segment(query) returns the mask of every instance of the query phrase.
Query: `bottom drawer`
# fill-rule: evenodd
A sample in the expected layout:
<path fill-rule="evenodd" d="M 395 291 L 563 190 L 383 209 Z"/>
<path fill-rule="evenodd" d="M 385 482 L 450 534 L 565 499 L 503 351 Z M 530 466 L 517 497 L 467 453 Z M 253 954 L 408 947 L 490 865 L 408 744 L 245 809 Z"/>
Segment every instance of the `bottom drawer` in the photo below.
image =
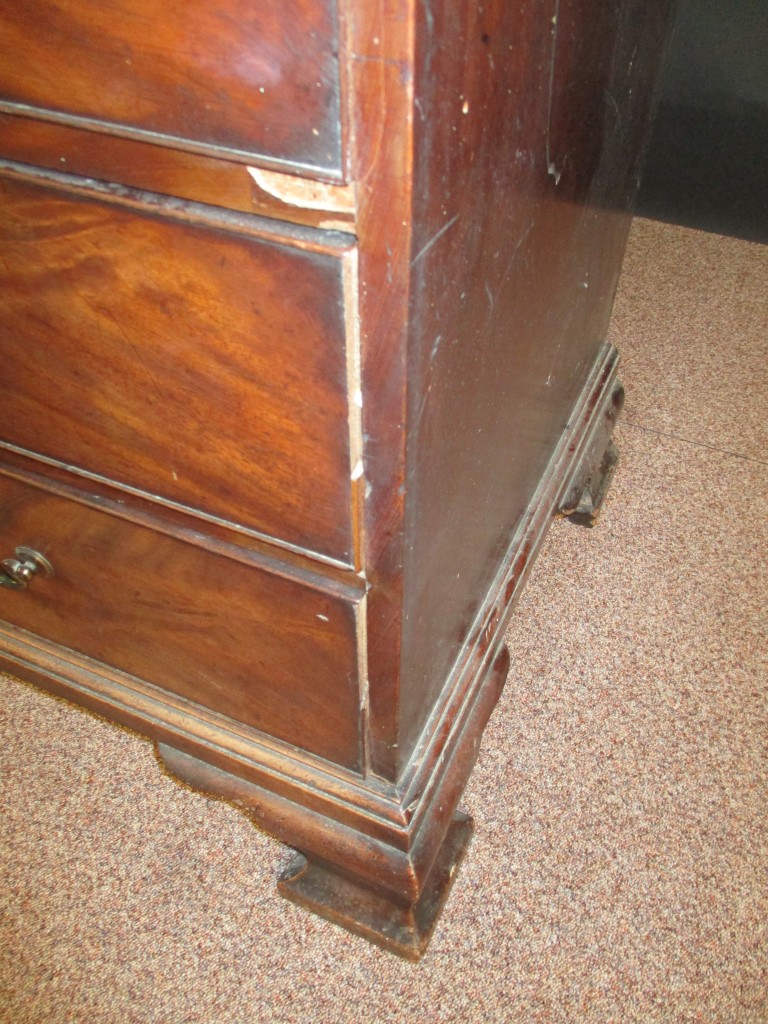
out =
<path fill-rule="evenodd" d="M 49 577 L 41 567 L 23 590 L 0 587 L 0 619 L 161 687 L 212 710 L 348 768 L 359 768 L 359 746 L 356 602 L 233 559 L 26 484 L 0 476 L 0 559 L 13 558 L 18 546 L 41 553 L 54 571 Z"/>

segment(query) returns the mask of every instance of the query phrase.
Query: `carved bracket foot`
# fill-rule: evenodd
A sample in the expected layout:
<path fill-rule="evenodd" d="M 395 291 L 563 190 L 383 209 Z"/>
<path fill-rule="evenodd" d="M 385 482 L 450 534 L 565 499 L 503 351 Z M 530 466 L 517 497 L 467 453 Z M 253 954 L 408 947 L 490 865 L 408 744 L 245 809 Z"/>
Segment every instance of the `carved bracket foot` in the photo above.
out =
<path fill-rule="evenodd" d="M 581 453 L 562 493 L 557 512 L 577 525 L 594 527 L 611 482 L 618 460 L 618 450 L 610 438 L 624 402 L 624 388 L 616 380 L 598 409 Z"/>
<path fill-rule="evenodd" d="M 278 882 L 278 891 L 289 900 L 358 935 L 408 960 L 418 961 L 425 952 L 438 918 L 448 897 L 454 877 L 468 846 L 473 830 L 472 818 L 457 810 L 418 901 L 413 906 L 401 905 L 380 892 L 376 892 L 299 853 L 286 868 Z"/>

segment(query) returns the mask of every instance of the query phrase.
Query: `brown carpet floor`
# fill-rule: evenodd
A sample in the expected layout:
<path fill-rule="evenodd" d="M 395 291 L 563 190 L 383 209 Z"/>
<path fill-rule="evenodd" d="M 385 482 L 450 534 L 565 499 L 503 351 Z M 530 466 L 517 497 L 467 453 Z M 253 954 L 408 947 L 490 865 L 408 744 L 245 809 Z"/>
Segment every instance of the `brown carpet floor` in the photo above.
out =
<path fill-rule="evenodd" d="M 768 452 L 768 248 L 638 219 L 634 226 L 610 335 L 623 351 L 627 406 L 617 438 L 623 457 L 599 527 L 591 531 L 556 522 L 508 634 L 513 669 L 462 805 L 476 817 L 476 836 L 426 958 L 417 966 L 401 962 L 278 898 L 274 878 L 290 854 L 229 807 L 187 790 L 161 775 L 149 744 L 17 682 L 2 679 L 2 884 L 0 890 L 0 1020 L 14 1024 L 248 1024 L 252 1022 L 513 1022 L 762 1024 L 768 1020 L 768 646 L 766 635 Z"/>

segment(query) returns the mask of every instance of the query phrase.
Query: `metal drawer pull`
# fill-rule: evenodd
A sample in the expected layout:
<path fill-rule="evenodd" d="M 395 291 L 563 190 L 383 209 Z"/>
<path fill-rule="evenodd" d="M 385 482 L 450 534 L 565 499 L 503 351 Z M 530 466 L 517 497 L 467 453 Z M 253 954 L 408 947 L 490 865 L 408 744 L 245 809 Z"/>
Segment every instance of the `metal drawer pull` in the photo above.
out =
<path fill-rule="evenodd" d="M 15 589 L 24 589 L 35 575 L 41 571 L 44 576 L 54 576 L 54 571 L 50 563 L 43 555 L 31 548 L 20 546 L 15 549 L 15 558 L 8 558 L 3 560 L 0 572 L 0 586 Z"/>

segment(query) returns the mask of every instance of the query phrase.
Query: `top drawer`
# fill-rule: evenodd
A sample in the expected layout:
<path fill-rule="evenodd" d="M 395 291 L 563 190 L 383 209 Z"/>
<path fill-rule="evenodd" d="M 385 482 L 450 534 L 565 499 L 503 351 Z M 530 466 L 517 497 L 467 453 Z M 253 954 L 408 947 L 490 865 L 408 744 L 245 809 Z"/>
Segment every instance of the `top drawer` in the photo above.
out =
<path fill-rule="evenodd" d="M 141 0 L 26 0 L 2 5 L 0 12 L 0 99 L 66 116 L 77 122 L 94 121 L 166 144 L 216 153 L 265 158 L 267 163 L 292 164 L 325 177 L 340 178 L 342 166 L 340 80 L 336 0 Z"/>

